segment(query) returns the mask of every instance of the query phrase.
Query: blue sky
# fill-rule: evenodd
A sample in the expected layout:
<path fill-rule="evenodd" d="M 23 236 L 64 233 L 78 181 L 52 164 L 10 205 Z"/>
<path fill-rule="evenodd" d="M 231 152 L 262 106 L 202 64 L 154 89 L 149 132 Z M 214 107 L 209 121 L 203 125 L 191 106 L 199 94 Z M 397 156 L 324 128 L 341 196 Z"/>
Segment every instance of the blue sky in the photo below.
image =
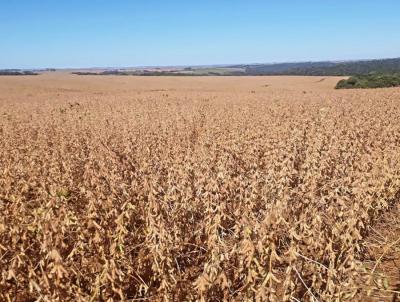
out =
<path fill-rule="evenodd" d="M 294 0 L 290 1 L 228 0 L 176 1 L 146 0 L 141 1 L 115 0 L 5 0 L 0 2 L 0 68 L 82 67 L 111 66 L 186 65 L 323 60 L 364 59 L 371 58 L 400 57 L 400 1 L 345 0 Z"/>

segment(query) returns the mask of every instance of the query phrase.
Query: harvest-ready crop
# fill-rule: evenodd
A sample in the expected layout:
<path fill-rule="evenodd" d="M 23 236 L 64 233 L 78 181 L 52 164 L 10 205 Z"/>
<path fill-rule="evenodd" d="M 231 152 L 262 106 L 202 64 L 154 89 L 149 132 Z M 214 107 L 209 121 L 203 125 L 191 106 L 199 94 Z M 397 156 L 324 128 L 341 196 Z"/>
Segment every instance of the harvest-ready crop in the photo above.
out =
<path fill-rule="evenodd" d="M 39 82 L 27 88 L 18 81 L 18 93 L 9 88 L 0 101 L 0 301 L 358 301 L 370 289 L 379 290 L 368 266 L 365 239 L 383 214 L 391 210 L 400 198 L 400 91 L 396 89 L 369 91 L 335 91 L 331 88 L 319 91 L 302 86 L 297 90 L 276 89 L 269 78 L 223 79 L 177 79 L 176 85 L 168 79 L 145 79 L 148 87 L 129 78 L 81 79 L 73 81 L 120 81 L 120 87 L 88 89 L 85 84 L 53 82 L 47 86 Z M 396 294 L 396 289 L 383 280 L 382 290 Z M 327 85 L 312 78 L 313 85 Z M 24 93 L 36 86 L 30 97 Z"/>

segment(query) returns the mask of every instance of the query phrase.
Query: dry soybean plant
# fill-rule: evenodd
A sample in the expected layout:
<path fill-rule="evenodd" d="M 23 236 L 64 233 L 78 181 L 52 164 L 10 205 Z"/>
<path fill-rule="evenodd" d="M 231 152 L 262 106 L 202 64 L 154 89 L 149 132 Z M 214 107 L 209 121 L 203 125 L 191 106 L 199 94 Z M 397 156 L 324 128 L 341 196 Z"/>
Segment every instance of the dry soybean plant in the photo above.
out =
<path fill-rule="evenodd" d="M 334 92 L 320 96 L 299 93 L 260 95 L 177 92 L 166 95 L 156 92 L 143 93 L 128 97 L 119 97 L 71 94 L 71 100 L 41 99 L 23 102 L 1 100 L 0 105 L 0 301 L 356 301 L 362 299 L 366 280 L 364 239 L 372 227 L 400 199 L 400 90 L 389 89 L 375 92 Z"/>

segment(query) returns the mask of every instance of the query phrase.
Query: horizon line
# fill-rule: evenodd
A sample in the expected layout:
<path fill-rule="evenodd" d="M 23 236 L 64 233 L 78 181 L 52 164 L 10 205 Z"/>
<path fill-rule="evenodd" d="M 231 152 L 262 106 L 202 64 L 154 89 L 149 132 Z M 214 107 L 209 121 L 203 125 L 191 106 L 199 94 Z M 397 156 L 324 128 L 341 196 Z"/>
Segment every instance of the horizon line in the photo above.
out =
<path fill-rule="evenodd" d="M 285 64 L 308 63 L 321 63 L 325 62 L 334 63 L 359 62 L 366 61 L 389 60 L 394 59 L 400 59 L 400 56 L 396 57 L 387 57 L 360 59 L 340 59 L 318 60 L 304 60 L 282 61 L 263 62 L 243 63 L 226 63 L 204 64 L 188 64 L 166 65 L 147 65 L 125 66 L 102 66 L 80 67 L 46 67 L 24 68 L 0 68 L 1 71 L 10 71 L 14 70 L 23 71 L 44 71 L 53 69 L 58 70 L 69 70 L 92 69 L 123 69 L 158 68 L 174 68 L 197 67 L 226 67 L 238 65 L 272 65 Z"/>

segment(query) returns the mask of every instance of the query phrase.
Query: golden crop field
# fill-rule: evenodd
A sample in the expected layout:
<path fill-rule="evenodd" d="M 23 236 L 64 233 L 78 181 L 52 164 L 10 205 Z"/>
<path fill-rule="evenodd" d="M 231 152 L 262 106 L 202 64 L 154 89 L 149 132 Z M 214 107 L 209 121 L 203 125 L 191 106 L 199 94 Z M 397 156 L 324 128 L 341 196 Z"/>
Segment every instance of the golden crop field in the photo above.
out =
<path fill-rule="evenodd" d="M 400 88 L 368 90 L 333 90 L 339 78 L 303 77 L 182 77 L 76 76 L 56 72 L 32 77 L 0 77 L 0 301 L 396 301 L 400 288 Z"/>

